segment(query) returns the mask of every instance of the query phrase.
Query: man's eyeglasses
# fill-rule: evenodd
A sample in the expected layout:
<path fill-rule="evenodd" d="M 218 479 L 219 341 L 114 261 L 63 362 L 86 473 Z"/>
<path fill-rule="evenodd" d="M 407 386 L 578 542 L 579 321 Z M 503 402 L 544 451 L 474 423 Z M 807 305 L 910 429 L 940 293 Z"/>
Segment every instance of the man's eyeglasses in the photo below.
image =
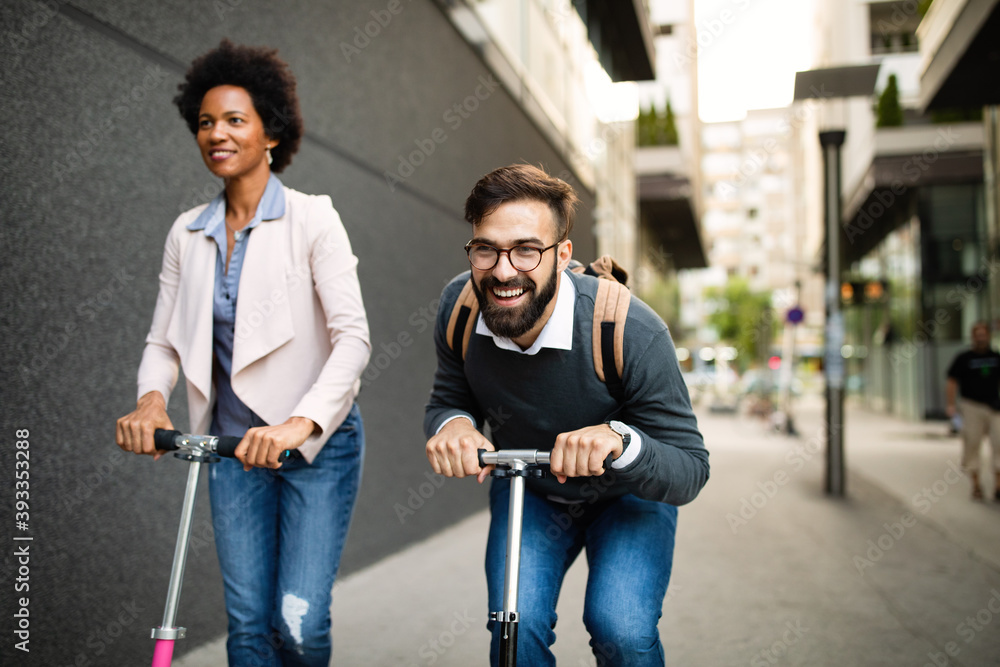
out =
<path fill-rule="evenodd" d="M 501 249 L 490 245 L 477 243 L 470 243 L 465 246 L 471 265 L 478 270 L 492 270 L 498 262 L 501 254 L 506 254 L 511 265 L 519 272 L 530 272 L 539 266 L 544 252 L 559 245 L 558 242 L 545 248 L 539 248 L 528 245 L 518 245 L 508 249 Z"/>

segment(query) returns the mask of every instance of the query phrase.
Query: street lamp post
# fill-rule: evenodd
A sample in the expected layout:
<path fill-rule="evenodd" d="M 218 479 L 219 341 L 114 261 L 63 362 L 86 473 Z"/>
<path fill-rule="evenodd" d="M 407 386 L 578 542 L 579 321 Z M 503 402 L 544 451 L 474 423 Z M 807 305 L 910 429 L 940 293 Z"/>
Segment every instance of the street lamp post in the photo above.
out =
<path fill-rule="evenodd" d="M 840 242 L 843 235 L 841 224 L 841 149 L 847 132 L 841 128 L 822 130 L 819 135 L 823 153 L 824 173 L 825 233 L 827 254 L 825 306 L 826 310 L 825 348 L 827 445 L 825 490 L 828 495 L 842 497 L 845 493 L 845 468 L 843 444 L 844 412 L 844 363 L 841 351 L 844 339 L 844 325 L 840 305 Z M 809 70 L 796 72 L 794 99 L 829 99 L 873 95 L 879 64 Z"/>
<path fill-rule="evenodd" d="M 827 251 L 827 270 L 825 296 L 826 323 L 825 342 L 826 392 L 826 419 L 828 426 L 825 487 L 826 494 L 842 497 L 845 493 L 843 442 L 843 412 L 844 364 L 842 352 L 844 337 L 844 324 L 840 304 L 840 242 L 842 234 L 841 225 L 841 150 L 846 134 L 845 130 L 827 130 L 819 134 L 824 160 L 824 202 Z"/>

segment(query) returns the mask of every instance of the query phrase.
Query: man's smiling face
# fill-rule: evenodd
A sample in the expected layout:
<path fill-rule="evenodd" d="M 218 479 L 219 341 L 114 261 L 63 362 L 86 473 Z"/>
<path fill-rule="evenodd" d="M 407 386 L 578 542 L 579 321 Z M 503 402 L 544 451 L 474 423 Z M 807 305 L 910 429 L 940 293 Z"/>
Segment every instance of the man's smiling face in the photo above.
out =
<path fill-rule="evenodd" d="M 561 271 L 569 264 L 573 245 L 567 239 L 548 251 L 543 252 L 538 266 L 530 271 L 518 271 L 511 263 L 507 253 L 501 253 L 493 269 L 483 270 L 472 267 L 473 285 L 485 323 L 494 334 L 514 340 L 523 347 L 528 347 L 538 335 L 551 313 Z M 530 200 L 503 203 L 474 227 L 473 244 L 485 244 L 504 250 L 519 246 L 530 246 L 541 250 L 557 243 L 557 228 L 551 209 L 543 202 Z"/>

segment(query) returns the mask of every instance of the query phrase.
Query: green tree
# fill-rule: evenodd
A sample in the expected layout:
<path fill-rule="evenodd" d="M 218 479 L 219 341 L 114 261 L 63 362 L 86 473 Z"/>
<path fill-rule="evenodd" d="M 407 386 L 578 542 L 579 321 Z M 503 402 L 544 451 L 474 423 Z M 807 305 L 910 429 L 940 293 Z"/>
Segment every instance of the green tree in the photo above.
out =
<path fill-rule="evenodd" d="M 760 292 L 752 290 L 745 278 L 731 278 L 723 288 L 708 288 L 705 293 L 706 299 L 714 305 L 714 311 L 708 316 L 708 323 L 716 329 L 720 339 L 736 348 L 739 354 L 737 364 L 741 370 L 746 368 L 755 360 L 762 361 L 766 358 L 773 335 L 773 315 L 770 292 Z"/>
<path fill-rule="evenodd" d="M 637 142 L 639 146 L 665 146 L 678 145 L 679 139 L 675 116 L 669 99 L 662 114 L 652 105 L 646 110 L 640 110 L 637 120 Z"/>
<path fill-rule="evenodd" d="M 876 127 L 893 127 L 902 126 L 904 122 L 903 111 L 899 101 L 899 94 L 896 74 L 890 74 L 887 85 L 881 94 L 878 101 L 876 112 Z"/>
<path fill-rule="evenodd" d="M 657 124 L 660 130 L 659 141 L 660 145 L 676 146 L 679 142 L 679 138 L 676 123 L 675 117 L 670 100 L 668 99 L 666 104 L 666 108 L 662 120 Z"/>
<path fill-rule="evenodd" d="M 643 146 L 649 146 L 654 145 L 655 135 L 655 109 L 651 106 L 646 110 L 641 109 L 637 121 L 637 130 L 638 134 L 637 141 L 638 145 Z"/>

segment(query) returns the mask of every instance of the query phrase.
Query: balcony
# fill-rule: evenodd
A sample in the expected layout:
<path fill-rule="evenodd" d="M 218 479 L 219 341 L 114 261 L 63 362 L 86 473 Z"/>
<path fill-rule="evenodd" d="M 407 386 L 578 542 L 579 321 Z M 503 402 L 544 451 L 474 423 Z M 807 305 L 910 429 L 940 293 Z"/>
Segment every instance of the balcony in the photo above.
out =
<path fill-rule="evenodd" d="M 997 73 L 1000 63 L 1000 0 L 935 0 L 917 30 L 920 45 L 921 63 L 921 82 L 920 105 L 921 110 L 963 107 L 977 107 L 1000 104 L 1000 86 L 995 85 Z"/>
<path fill-rule="evenodd" d="M 701 230 L 700 217 L 693 186 L 697 179 L 689 173 L 691 163 L 677 146 L 657 146 L 637 149 L 635 161 L 641 224 L 648 229 L 664 248 L 668 248 L 673 256 L 674 269 L 704 268 L 708 265 Z"/>

